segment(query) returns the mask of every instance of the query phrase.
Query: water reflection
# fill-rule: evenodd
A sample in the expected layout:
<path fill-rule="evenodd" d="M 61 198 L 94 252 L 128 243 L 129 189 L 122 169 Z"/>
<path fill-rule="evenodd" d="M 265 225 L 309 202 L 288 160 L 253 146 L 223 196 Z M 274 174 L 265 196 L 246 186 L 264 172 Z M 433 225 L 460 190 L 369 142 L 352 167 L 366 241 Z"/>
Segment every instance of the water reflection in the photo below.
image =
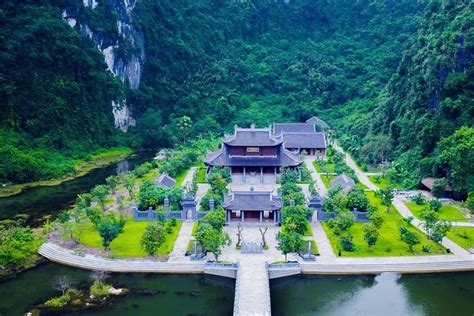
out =
<path fill-rule="evenodd" d="M 114 174 L 120 174 L 134 168 L 137 165 L 142 163 L 148 159 L 145 157 L 136 157 L 102 168 L 96 169 L 84 176 L 61 184 L 56 186 L 44 187 L 38 187 L 24 190 L 22 193 L 10 197 L 0 198 L 0 219 L 13 218 L 19 215 L 27 219 L 27 225 L 36 226 L 42 223 L 45 216 L 51 215 L 55 216 L 60 211 L 70 206 L 75 200 L 77 194 L 88 192 L 94 185 L 105 183 L 105 178 Z"/>
<path fill-rule="evenodd" d="M 103 309 L 77 313 L 77 315 L 128 315 L 134 316 L 141 315 L 231 315 L 233 308 L 233 295 L 235 282 L 231 279 L 216 277 L 209 277 L 195 274 L 191 275 L 149 274 L 114 274 L 107 280 L 117 287 L 124 287 L 132 290 L 131 294 L 114 299 L 113 304 Z M 0 284 L 0 315 L 20 315 L 50 297 L 57 294 L 51 287 L 51 280 L 57 275 L 66 275 L 75 280 L 75 288 L 88 288 L 91 282 L 89 271 L 49 263 L 21 274 L 16 278 Z M 67 315 L 76 315 L 72 312 Z"/>
<path fill-rule="evenodd" d="M 307 276 L 271 281 L 272 309 L 272 315 L 468 315 L 472 316 L 474 309 L 474 273 L 468 273 L 417 275 L 400 275 L 392 273 L 385 273 L 376 277 L 368 276 Z"/>

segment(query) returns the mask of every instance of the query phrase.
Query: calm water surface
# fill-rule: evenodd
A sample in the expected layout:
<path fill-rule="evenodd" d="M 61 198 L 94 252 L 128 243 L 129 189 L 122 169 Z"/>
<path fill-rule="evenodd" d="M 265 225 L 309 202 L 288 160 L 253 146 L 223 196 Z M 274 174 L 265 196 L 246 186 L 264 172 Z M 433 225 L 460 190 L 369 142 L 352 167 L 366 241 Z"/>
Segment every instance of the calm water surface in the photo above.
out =
<path fill-rule="evenodd" d="M 14 218 L 20 214 L 25 215 L 28 224 L 32 226 L 36 226 L 42 223 L 45 216 L 50 215 L 54 216 L 62 210 L 67 208 L 75 201 L 77 194 L 87 192 L 97 184 L 103 184 L 108 176 L 123 173 L 133 169 L 137 165 L 149 160 L 149 156 L 137 156 L 105 167 L 96 169 L 81 177 L 68 181 L 64 182 L 60 185 L 52 186 L 37 187 L 24 190 L 22 193 L 9 197 L 0 198 L 0 219 Z"/>
<path fill-rule="evenodd" d="M 113 274 L 107 281 L 117 287 L 124 287 L 135 290 L 141 293 L 131 293 L 122 297 L 115 298 L 112 306 L 98 310 L 79 313 L 77 315 L 131 315 L 135 316 L 144 315 L 232 315 L 234 295 L 234 280 L 200 275 L 140 274 Z M 91 283 L 89 271 L 72 268 L 52 263 L 48 263 L 23 273 L 16 278 L 0 284 L 0 315 L 20 315 L 58 293 L 51 288 L 51 279 L 58 275 L 66 275 L 73 279 L 77 288 L 89 287 Z"/>
<path fill-rule="evenodd" d="M 397 274 L 387 273 L 375 277 L 369 276 L 303 276 L 272 281 L 271 286 L 272 315 L 332 315 L 336 316 L 351 315 L 439 315 L 474 316 L 474 273 L 456 273 L 405 275 L 401 276 Z"/>

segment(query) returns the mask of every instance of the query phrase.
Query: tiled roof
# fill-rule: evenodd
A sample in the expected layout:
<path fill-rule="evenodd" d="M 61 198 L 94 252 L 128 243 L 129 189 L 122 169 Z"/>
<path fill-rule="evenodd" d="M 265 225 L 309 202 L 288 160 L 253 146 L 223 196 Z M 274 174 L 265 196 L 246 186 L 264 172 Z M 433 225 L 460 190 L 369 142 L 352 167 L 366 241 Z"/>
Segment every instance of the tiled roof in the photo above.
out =
<path fill-rule="evenodd" d="M 231 135 L 227 135 L 223 142 L 226 144 L 233 146 L 274 146 L 278 145 L 282 143 L 282 141 L 274 137 L 271 133 L 271 128 L 253 128 L 255 127 L 247 128 L 243 128 L 235 127 L 234 134 Z"/>
<path fill-rule="evenodd" d="M 279 135 L 283 133 L 314 133 L 315 129 L 314 124 L 306 123 L 274 123 L 273 127 L 273 131 L 275 135 Z"/>
<path fill-rule="evenodd" d="M 205 161 L 206 164 L 214 166 L 264 166 L 273 167 L 271 166 L 289 167 L 298 166 L 302 164 L 301 159 L 296 155 L 290 151 L 282 148 L 280 154 L 276 156 L 235 156 L 229 157 L 226 153 L 225 148 L 222 148 L 217 151 L 210 153 L 206 156 Z"/>
<path fill-rule="evenodd" d="M 176 184 L 176 180 L 166 174 L 161 174 L 160 176 L 155 179 L 155 183 L 157 186 L 164 187 L 174 188 Z"/>
<path fill-rule="evenodd" d="M 287 148 L 326 148 L 326 144 L 325 133 L 316 133 L 283 133 L 282 137 L 284 142 L 284 147 Z"/>
<path fill-rule="evenodd" d="M 331 187 L 340 187 L 343 189 L 350 189 L 354 187 L 355 187 L 355 181 L 350 177 L 344 173 L 343 173 L 330 181 Z"/>
<path fill-rule="evenodd" d="M 268 211 L 279 210 L 283 204 L 280 198 L 272 194 L 272 191 L 235 191 L 225 197 L 222 205 L 223 209 L 239 211 L 237 210 L 258 211 Z"/>

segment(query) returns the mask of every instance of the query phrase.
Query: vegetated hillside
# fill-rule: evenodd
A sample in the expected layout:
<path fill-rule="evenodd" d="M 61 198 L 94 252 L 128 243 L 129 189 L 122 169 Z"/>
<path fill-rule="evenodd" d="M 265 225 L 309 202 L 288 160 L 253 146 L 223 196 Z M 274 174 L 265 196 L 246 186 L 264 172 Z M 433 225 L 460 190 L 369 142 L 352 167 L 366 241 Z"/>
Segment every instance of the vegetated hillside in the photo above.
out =
<path fill-rule="evenodd" d="M 61 19 L 61 12 L 48 4 L 24 4 L 28 2 L 3 1 L 0 8 L 0 182 L 7 181 L 22 182 L 61 176 L 74 171 L 74 159 L 86 157 L 88 153 L 102 146 L 111 144 L 110 137 L 115 133 L 111 108 L 111 101 L 120 98 L 121 86 L 106 69 L 103 57 L 90 42 L 82 37 Z"/>
<path fill-rule="evenodd" d="M 415 40 L 405 52 L 398 68 L 387 87 L 386 94 L 380 100 L 380 105 L 375 112 L 374 119 L 358 134 L 348 121 L 342 129 L 348 134 L 360 135 L 355 139 L 345 138 L 343 143 L 361 158 L 370 164 L 385 158 L 398 160 L 394 165 L 399 176 L 410 186 L 416 185 L 422 176 L 448 177 L 457 192 L 464 193 L 474 190 L 474 82 L 473 78 L 474 36 L 474 3 L 470 1 L 431 1 L 426 11 Z"/>
<path fill-rule="evenodd" d="M 415 33 L 424 4 L 416 1 L 351 0 L 329 1 L 318 0 L 276 1 L 188 1 L 162 1 L 142 0 L 135 9 L 135 20 L 144 35 L 146 59 L 141 87 L 129 96 L 135 115 L 141 117 L 137 122 L 137 130 L 146 147 L 172 143 L 181 135 L 176 123 L 184 115 L 191 117 L 193 124 L 193 134 L 232 128 L 234 124 L 247 125 L 253 122 L 262 126 L 277 121 L 301 121 L 327 108 L 328 113 L 352 100 L 364 100 L 364 113 L 370 113 L 376 106 L 375 100 L 399 64 L 406 41 Z"/>

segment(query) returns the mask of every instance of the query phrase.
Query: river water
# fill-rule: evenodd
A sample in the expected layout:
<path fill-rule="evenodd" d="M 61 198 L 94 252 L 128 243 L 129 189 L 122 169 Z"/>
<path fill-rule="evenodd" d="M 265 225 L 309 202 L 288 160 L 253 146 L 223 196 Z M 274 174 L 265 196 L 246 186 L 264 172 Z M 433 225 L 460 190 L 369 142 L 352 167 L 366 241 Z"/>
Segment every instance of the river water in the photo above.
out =
<path fill-rule="evenodd" d="M 136 156 L 102 168 L 94 169 L 89 173 L 81 177 L 64 182 L 60 185 L 29 188 L 14 196 L 0 198 L 0 219 L 14 218 L 20 216 L 25 217 L 28 225 L 35 226 L 40 225 L 44 220 L 45 216 L 52 215 L 53 217 L 58 214 L 61 210 L 68 208 L 75 201 L 77 194 L 87 192 L 97 184 L 103 184 L 108 176 L 127 172 L 147 160 L 148 156 Z"/>
<path fill-rule="evenodd" d="M 338 316 L 351 315 L 377 316 L 402 315 L 441 315 L 470 316 L 474 315 L 474 273 L 419 274 L 415 275 L 401 275 L 393 273 L 387 273 L 377 276 L 302 276 L 275 280 L 271 282 L 272 315 L 331 315 Z"/>
<path fill-rule="evenodd" d="M 233 307 L 234 286 L 235 282 L 230 279 L 200 275 L 146 274 L 112 274 L 107 281 L 117 287 L 124 287 L 132 290 L 132 292 L 122 297 L 115 298 L 111 306 L 101 309 L 74 314 L 69 312 L 68 315 L 129 315 L 133 316 L 146 315 L 232 315 Z M 16 278 L 0 283 L 0 315 L 20 315 L 49 298 L 59 293 L 51 288 L 51 280 L 56 276 L 65 275 L 72 279 L 76 288 L 88 288 L 92 282 L 89 271 L 68 267 L 52 263 L 47 263 L 21 274 Z"/>

